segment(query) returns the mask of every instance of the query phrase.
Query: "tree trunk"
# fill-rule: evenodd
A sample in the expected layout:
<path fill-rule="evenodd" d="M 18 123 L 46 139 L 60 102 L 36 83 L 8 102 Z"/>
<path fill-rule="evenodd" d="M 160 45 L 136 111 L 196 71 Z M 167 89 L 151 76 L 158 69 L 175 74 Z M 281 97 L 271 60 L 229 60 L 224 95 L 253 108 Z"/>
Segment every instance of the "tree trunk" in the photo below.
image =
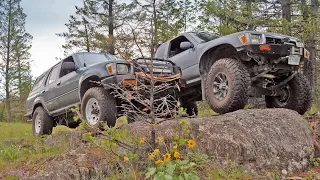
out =
<path fill-rule="evenodd" d="M 86 51 L 89 52 L 91 51 L 90 48 L 89 34 L 87 25 L 84 19 L 85 18 L 83 18 L 85 25 L 84 23 L 85 28 L 85 32 L 86 44 Z"/>
<path fill-rule="evenodd" d="M 287 27 L 283 27 L 283 32 L 288 35 L 291 35 L 291 30 L 290 26 L 291 18 L 291 0 L 281 0 L 282 14 L 282 18 L 286 20 L 289 23 Z"/>
<path fill-rule="evenodd" d="M 7 117 L 7 121 L 10 122 L 12 121 L 11 107 L 10 96 L 10 80 L 9 76 L 10 64 L 10 54 L 11 48 L 10 50 L 11 40 L 11 24 L 12 16 L 11 18 L 12 10 L 12 1 L 10 0 L 9 3 L 8 21 L 7 40 L 6 58 L 5 73 L 5 81 L 6 101 Z"/>
<path fill-rule="evenodd" d="M 303 68 L 305 76 L 307 77 L 310 83 L 312 90 L 313 94 L 315 90 L 316 78 L 316 64 L 317 50 L 316 46 L 317 46 L 316 36 L 316 32 L 311 32 L 309 37 L 306 41 L 306 49 L 309 50 L 310 54 L 310 61 L 305 61 L 304 64 L 304 68 Z M 302 0 L 301 3 L 301 7 L 302 15 L 304 22 L 310 21 L 309 17 L 311 17 L 311 21 L 316 22 L 316 18 L 318 17 L 318 13 L 319 5 L 318 7 L 319 1 L 320 0 L 312 0 L 311 3 L 311 8 L 308 8 L 308 6 L 306 0 Z"/>
<path fill-rule="evenodd" d="M 111 40 L 110 42 L 109 49 L 109 53 L 114 55 L 115 54 L 115 50 L 114 43 L 115 43 L 114 38 L 114 25 L 113 8 L 113 0 L 109 0 L 109 4 L 108 15 L 109 22 L 108 26 L 109 30 L 109 39 Z"/>

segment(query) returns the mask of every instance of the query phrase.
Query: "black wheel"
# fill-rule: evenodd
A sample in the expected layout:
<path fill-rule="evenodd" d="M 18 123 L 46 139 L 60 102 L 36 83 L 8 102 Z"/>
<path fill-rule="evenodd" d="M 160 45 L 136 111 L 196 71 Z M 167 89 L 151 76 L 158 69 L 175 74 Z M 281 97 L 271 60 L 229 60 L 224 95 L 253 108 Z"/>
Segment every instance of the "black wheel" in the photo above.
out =
<path fill-rule="evenodd" d="M 212 65 L 207 77 L 206 86 L 206 98 L 211 109 L 216 112 L 221 114 L 243 109 L 247 103 L 248 99 L 248 90 L 250 83 L 249 73 L 244 65 L 240 61 L 233 59 L 229 58 L 225 58 L 217 61 Z"/>
<path fill-rule="evenodd" d="M 189 116 L 198 116 L 198 107 L 196 102 L 194 101 L 190 102 L 188 102 L 182 105 L 182 107 L 186 110 L 186 114 Z"/>
<path fill-rule="evenodd" d="M 33 120 L 32 124 L 33 134 L 39 136 L 43 135 L 50 134 L 52 133 L 53 125 L 54 125 L 53 120 L 44 109 L 42 106 L 40 106 L 36 108 L 33 114 L 32 120 Z"/>
<path fill-rule="evenodd" d="M 81 113 L 83 118 L 87 121 L 89 125 L 94 127 L 97 128 L 103 128 L 103 122 L 106 122 L 109 127 L 113 127 L 115 125 L 117 117 L 117 104 L 115 99 L 110 93 L 110 91 L 103 89 L 105 88 L 97 87 L 93 87 L 86 91 L 82 99 L 81 108 Z"/>
<path fill-rule="evenodd" d="M 267 96 L 265 97 L 266 105 L 268 108 L 285 108 L 294 110 L 298 112 L 299 114 L 303 114 L 310 108 L 312 100 L 312 94 L 310 85 L 308 81 L 305 76 L 299 73 L 293 78 L 293 79 L 289 81 L 287 85 L 282 88 L 279 96 Z"/>

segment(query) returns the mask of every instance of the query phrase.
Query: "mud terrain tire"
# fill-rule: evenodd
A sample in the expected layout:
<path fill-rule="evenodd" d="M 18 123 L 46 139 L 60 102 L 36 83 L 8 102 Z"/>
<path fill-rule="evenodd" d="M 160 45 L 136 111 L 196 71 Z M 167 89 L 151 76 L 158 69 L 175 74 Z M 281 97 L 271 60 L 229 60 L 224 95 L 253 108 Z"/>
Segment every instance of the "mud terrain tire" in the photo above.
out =
<path fill-rule="evenodd" d="M 229 58 L 225 58 L 216 61 L 211 67 L 207 77 L 206 86 L 205 84 L 206 90 L 206 98 L 211 109 L 216 112 L 222 114 L 238 110 L 243 108 L 247 104 L 248 98 L 248 90 L 250 83 L 249 73 L 244 65 L 239 61 L 235 59 Z M 223 99 L 218 99 L 214 93 L 214 83 L 216 83 L 217 77 L 218 79 L 221 73 L 227 80 L 227 92 Z"/>
<path fill-rule="evenodd" d="M 40 106 L 36 108 L 33 114 L 32 121 L 32 126 L 33 134 L 37 136 L 46 135 L 48 135 L 52 133 L 53 125 L 53 120 L 48 114 L 42 106 Z"/>
<path fill-rule="evenodd" d="M 288 85 L 290 93 L 289 99 L 286 100 L 286 102 L 280 102 L 278 98 L 279 97 L 271 96 L 267 96 L 265 97 L 266 105 L 267 108 L 284 108 L 291 109 L 296 111 L 300 114 L 302 115 L 310 108 L 312 100 L 312 93 L 309 81 L 308 80 L 303 74 L 298 73 L 293 79 L 288 82 Z"/>
<path fill-rule="evenodd" d="M 111 127 L 115 126 L 116 121 L 117 117 L 117 104 L 115 99 L 110 93 L 110 91 L 103 89 L 105 88 L 97 87 L 93 87 L 86 91 L 82 99 L 81 110 L 82 117 L 92 126 L 95 128 L 99 128 L 102 129 L 104 123 L 101 122 L 106 122 L 109 127 Z M 90 113 L 90 107 L 92 107 L 92 111 Z M 94 113 L 92 112 L 95 111 Z"/>

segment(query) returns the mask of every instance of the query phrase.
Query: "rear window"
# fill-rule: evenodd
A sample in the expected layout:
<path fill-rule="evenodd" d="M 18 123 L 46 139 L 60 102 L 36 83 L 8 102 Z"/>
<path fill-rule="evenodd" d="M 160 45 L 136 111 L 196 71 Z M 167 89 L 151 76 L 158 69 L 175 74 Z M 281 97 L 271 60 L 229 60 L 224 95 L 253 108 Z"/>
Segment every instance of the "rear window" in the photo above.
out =
<path fill-rule="evenodd" d="M 47 83 L 45 84 L 52 84 L 50 83 L 54 82 L 57 78 L 58 80 L 59 70 L 60 65 L 59 67 L 60 62 L 59 64 L 53 67 L 52 71 L 51 71 L 49 76 L 47 80 Z"/>

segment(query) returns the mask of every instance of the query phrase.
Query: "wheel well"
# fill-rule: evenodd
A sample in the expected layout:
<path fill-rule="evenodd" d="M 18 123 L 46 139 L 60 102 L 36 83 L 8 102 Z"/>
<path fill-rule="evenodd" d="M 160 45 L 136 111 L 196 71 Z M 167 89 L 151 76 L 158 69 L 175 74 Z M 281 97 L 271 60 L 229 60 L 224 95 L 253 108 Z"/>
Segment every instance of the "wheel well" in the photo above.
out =
<path fill-rule="evenodd" d="M 237 52 L 236 48 L 229 44 L 224 44 L 212 48 L 206 51 L 202 56 L 200 60 L 199 66 L 200 74 L 203 75 L 208 73 L 210 69 L 214 62 L 220 59 L 225 58 L 237 58 Z"/>
<path fill-rule="evenodd" d="M 34 112 L 36 109 L 36 108 L 41 106 L 42 108 L 43 106 L 40 102 L 36 104 L 35 104 L 33 108 L 33 110 L 31 116 L 32 117 Z"/>
<path fill-rule="evenodd" d="M 90 81 L 100 81 L 101 79 L 97 76 L 92 76 L 90 77 L 89 77 L 86 79 L 81 83 L 80 94 L 80 96 L 81 100 L 83 96 L 87 90 L 93 87 L 98 87 L 102 86 L 96 83 Z"/>

